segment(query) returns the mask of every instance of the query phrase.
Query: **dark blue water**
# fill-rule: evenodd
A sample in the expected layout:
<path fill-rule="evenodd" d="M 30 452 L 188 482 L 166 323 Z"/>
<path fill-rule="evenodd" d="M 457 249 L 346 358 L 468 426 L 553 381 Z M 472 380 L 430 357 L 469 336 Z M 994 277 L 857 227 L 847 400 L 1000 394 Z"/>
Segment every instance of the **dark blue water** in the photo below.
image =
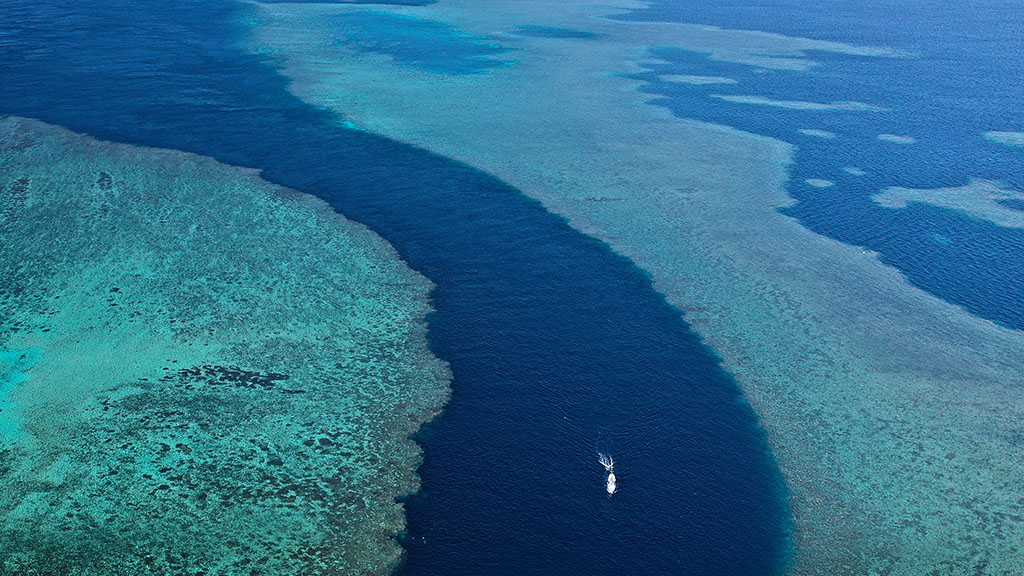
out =
<path fill-rule="evenodd" d="M 112 140 L 199 152 L 232 164 L 261 168 L 268 179 L 324 198 L 343 213 L 367 224 L 394 244 L 408 262 L 437 283 L 429 336 L 436 352 L 452 364 L 454 393 L 447 411 L 421 434 L 426 453 L 422 494 L 409 500 L 408 575 L 507 574 L 674 574 L 759 575 L 774 573 L 784 560 L 788 514 L 780 478 L 752 414 L 730 378 L 636 268 L 508 186 L 484 174 L 414 148 L 338 126 L 336 117 L 295 100 L 267 61 L 235 50 L 243 8 L 226 0 L 49 0 L 5 0 L 0 6 L 0 112 L 29 116 Z M 595 460 L 597 448 L 612 452 L 618 463 L 620 493 L 610 499 L 604 493 L 604 473 Z"/>
<path fill-rule="evenodd" d="M 513 31 L 517 35 L 527 37 L 556 38 L 567 38 L 584 39 L 596 37 L 594 33 L 578 30 L 564 28 L 532 25 L 517 26 Z"/>
<path fill-rule="evenodd" d="M 1024 148 L 999 145 L 981 137 L 986 131 L 1024 131 L 1024 5 L 1006 0 L 971 0 L 953 5 L 937 0 L 828 0 L 810 3 L 794 0 L 761 0 L 705 3 L 692 0 L 656 0 L 650 9 L 632 14 L 629 18 L 702 23 L 737 29 L 754 29 L 819 39 L 895 48 L 913 54 L 901 59 L 862 58 L 815 52 L 809 56 L 822 64 L 808 71 L 755 71 L 749 67 L 712 61 L 704 55 L 677 50 L 656 51 L 669 63 L 652 67 L 654 74 L 719 74 L 740 80 L 736 85 L 692 86 L 658 82 L 652 73 L 650 92 L 666 97 L 661 102 L 677 115 L 732 126 L 798 145 L 788 192 L 800 202 L 785 210 L 814 231 L 879 252 L 883 260 L 899 269 L 916 285 L 979 316 L 1019 330 L 1024 328 L 1024 230 L 999 227 L 957 212 L 919 204 L 897 211 L 883 209 L 869 198 L 887 186 L 926 188 L 961 186 L 974 177 L 998 180 L 1017 190 L 1024 191 Z M 891 112 L 832 112 L 789 110 L 732 103 L 710 98 L 709 94 L 751 94 L 776 99 L 828 102 L 854 100 L 889 108 Z M 913 136 L 919 142 L 905 147 L 875 139 L 881 133 Z M 822 140 L 795 133 L 804 128 L 829 130 L 838 134 L 836 140 Z M 834 188 L 816 189 L 803 182 L 810 177 L 836 181 Z M 843 171 L 849 165 L 869 172 L 860 178 Z"/>
<path fill-rule="evenodd" d="M 998 203 L 1015 210 L 1024 211 L 1024 200 L 1020 199 L 1010 198 L 1005 199 L 999 199 Z"/>
<path fill-rule="evenodd" d="M 433 4 L 436 0 L 262 0 L 262 3 L 267 4 L 303 3 L 314 4 L 369 4 L 388 5 L 411 6 L 424 6 Z"/>

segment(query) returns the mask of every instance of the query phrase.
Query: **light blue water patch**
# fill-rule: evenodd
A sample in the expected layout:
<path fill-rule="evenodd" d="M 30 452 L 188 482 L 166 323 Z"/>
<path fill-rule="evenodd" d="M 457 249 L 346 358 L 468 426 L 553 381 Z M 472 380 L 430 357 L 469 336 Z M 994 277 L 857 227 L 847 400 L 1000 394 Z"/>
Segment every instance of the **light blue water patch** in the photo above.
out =
<path fill-rule="evenodd" d="M 513 33 L 519 36 L 529 37 L 552 38 L 579 39 L 587 39 L 596 37 L 596 34 L 591 32 L 564 28 L 533 25 L 526 25 L 515 28 Z"/>
<path fill-rule="evenodd" d="M 397 62 L 407 67 L 436 74 L 463 75 L 478 73 L 506 63 L 494 57 L 509 51 L 483 38 L 466 34 L 449 25 L 434 21 L 371 11 L 356 11 L 337 15 L 336 20 L 339 27 L 338 44 L 363 52 L 384 54 L 390 56 Z"/>

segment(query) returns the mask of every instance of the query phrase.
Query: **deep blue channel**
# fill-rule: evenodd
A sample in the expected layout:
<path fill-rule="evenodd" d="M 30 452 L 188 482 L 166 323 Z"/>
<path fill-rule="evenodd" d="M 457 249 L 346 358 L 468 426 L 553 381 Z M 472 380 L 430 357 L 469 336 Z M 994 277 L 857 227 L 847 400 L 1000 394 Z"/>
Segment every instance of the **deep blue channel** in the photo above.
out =
<path fill-rule="evenodd" d="M 89 0 L 5 0 L 0 6 L 0 113 L 33 117 L 110 140 L 197 152 L 231 164 L 261 168 L 269 180 L 317 195 L 344 214 L 366 224 L 394 244 L 408 263 L 437 283 L 430 333 L 433 348 L 454 369 L 453 397 L 444 414 L 419 435 L 426 452 L 422 492 L 408 502 L 410 528 L 403 541 L 409 552 L 405 575 L 641 574 L 762 575 L 775 573 L 786 560 L 788 515 L 785 490 L 754 416 L 731 378 L 638 269 L 601 243 L 579 233 L 516 190 L 481 172 L 415 148 L 342 127 L 334 116 L 294 99 L 268 60 L 235 49 L 246 8 L 225 0 Z M 607 498 L 595 449 L 614 453 L 620 478 L 620 494 Z"/>

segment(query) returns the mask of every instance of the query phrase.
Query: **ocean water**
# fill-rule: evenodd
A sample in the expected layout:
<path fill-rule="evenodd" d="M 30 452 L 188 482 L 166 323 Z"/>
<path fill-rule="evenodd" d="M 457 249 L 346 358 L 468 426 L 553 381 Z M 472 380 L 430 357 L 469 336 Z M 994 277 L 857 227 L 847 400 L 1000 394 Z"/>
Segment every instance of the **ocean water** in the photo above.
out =
<path fill-rule="evenodd" d="M 1012 209 L 1020 211 L 1024 211 L 1024 200 L 1016 199 L 1003 199 L 998 201 L 999 203 Z"/>
<path fill-rule="evenodd" d="M 339 38 L 334 42 L 341 46 L 359 51 L 385 55 L 408 67 L 432 73 L 459 75 L 478 73 L 502 63 L 493 57 L 508 50 L 459 32 L 447 24 L 378 12 L 354 11 L 335 15 L 333 24 L 338 28 Z"/>
<path fill-rule="evenodd" d="M 520 36 L 547 38 L 572 38 L 585 39 L 594 37 L 594 34 L 590 32 L 549 26 L 526 25 L 516 27 L 513 33 Z"/>
<path fill-rule="evenodd" d="M 355 125 L 434 150 L 500 176 L 647 269 L 670 301 L 688 311 L 696 329 L 713 343 L 762 415 L 792 494 L 796 574 L 919 574 L 954 571 L 1002 573 L 1019 569 L 1020 525 L 1005 521 L 1019 506 L 1020 445 L 1015 442 L 1023 333 L 995 325 L 914 287 L 872 252 L 817 234 L 776 209 L 792 204 L 785 188 L 793 145 L 714 124 L 678 120 L 648 104 L 633 75 L 652 59 L 650 46 L 672 47 L 772 69 L 807 70 L 815 64 L 806 57 L 824 51 L 861 57 L 893 58 L 899 51 L 693 24 L 623 22 L 600 18 L 613 8 L 588 2 L 552 5 L 544 0 L 477 3 L 472 0 L 447 0 L 438 6 L 394 12 L 447 23 L 468 34 L 513 46 L 515 63 L 499 70 L 459 78 L 425 73 L 377 56 L 332 49 L 334 7 L 270 8 L 260 11 L 250 50 L 274 55 L 293 82 L 288 88 L 303 100 L 341 113 Z M 992 199 L 1013 196 L 995 183 L 979 180 L 969 187 L 933 189 L 889 188 L 872 202 L 896 208 L 910 199 L 951 207 L 1010 226 L 1019 221 Z M 814 100 L 754 93 L 708 94 L 708 99 L 744 106 L 767 117 L 777 110 L 827 114 L 883 114 L 889 109 L 862 100 Z M 515 25 L 543 25 L 594 32 L 592 39 L 510 38 Z M 908 134 L 879 128 L 870 141 L 907 149 L 917 141 Z M 665 74 L 664 81 L 705 85 L 739 83 L 723 76 Z M 810 125 L 793 130 L 811 142 L 838 140 L 841 134 Z M 808 186 L 825 192 L 837 184 L 822 177 L 806 179 Z M 1012 132 L 988 132 L 984 138 L 1015 142 Z M 852 175 L 868 172 L 851 166 L 842 170 Z"/>
<path fill-rule="evenodd" d="M 229 164 L 259 168 L 267 179 L 321 197 L 347 216 L 364 223 L 393 244 L 408 263 L 437 284 L 429 334 L 434 351 L 452 366 L 453 396 L 445 412 L 417 436 L 425 450 L 421 492 L 408 501 L 407 574 L 772 574 L 786 564 L 788 515 L 785 490 L 752 411 L 718 361 L 653 289 L 647 276 L 603 244 L 582 235 L 515 190 L 482 173 L 429 153 L 344 127 L 336 116 L 301 103 L 286 92 L 286 82 L 266 61 L 235 48 L 245 7 L 228 1 L 46 2 L 11 0 L 0 7 L 0 112 L 37 118 L 106 139 L 203 153 Z M 615 455 L 621 492 L 608 498 L 597 450 Z"/>
<path fill-rule="evenodd" d="M 689 22 L 897 49 L 906 54 L 899 58 L 863 58 L 820 52 L 809 56 L 819 64 L 807 70 L 769 70 L 711 60 L 703 53 L 654 49 L 652 56 L 662 61 L 650 66 L 648 91 L 676 115 L 731 126 L 793 143 L 797 148 L 788 189 L 798 204 L 784 210 L 813 231 L 878 252 L 883 261 L 899 269 L 912 283 L 979 316 L 1012 328 L 1024 328 L 1024 230 L 1002 226 L 952 210 L 918 202 L 897 210 L 880 207 L 871 197 L 890 187 L 927 189 L 965 186 L 975 177 L 1000 182 L 1013 191 L 1024 192 L 1024 147 L 1001 144 L 984 135 L 989 132 L 1020 132 L 1024 127 L 1024 13 L 1018 4 L 999 0 L 974 0 L 952 7 L 936 0 L 801 3 L 790 0 L 763 0 L 752 2 L 698 3 L 687 0 L 657 0 L 650 8 L 630 14 L 627 19 Z M 739 96 L 784 101 L 823 103 L 862 102 L 881 110 L 757 105 Z M 703 85 L 659 79 L 663 74 L 730 77 L 736 83 Z M 1020 207 L 1020 200 L 1010 200 L 1006 208 Z"/>

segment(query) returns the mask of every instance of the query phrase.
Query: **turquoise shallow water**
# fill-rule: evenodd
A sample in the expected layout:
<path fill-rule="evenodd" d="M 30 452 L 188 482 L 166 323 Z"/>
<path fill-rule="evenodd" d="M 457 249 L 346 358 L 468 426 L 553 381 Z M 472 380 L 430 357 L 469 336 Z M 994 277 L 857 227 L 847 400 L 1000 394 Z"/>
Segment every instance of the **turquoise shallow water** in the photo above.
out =
<path fill-rule="evenodd" d="M 393 497 L 414 491 L 419 450 L 405 438 L 447 398 L 447 371 L 427 350 L 422 325 L 429 283 L 403 266 L 388 245 L 364 228 L 340 218 L 323 203 L 259 180 L 254 174 L 186 154 L 97 142 L 32 120 L 0 119 L 0 205 L 9 208 L 0 229 L 0 562 L 0 574 L 327 574 L 339 571 L 378 572 L 397 563 L 400 549 L 386 538 L 404 529 L 404 519 Z"/>
<path fill-rule="evenodd" d="M 442 416 L 418 436 L 426 452 L 421 493 L 406 502 L 410 527 L 401 540 L 408 552 L 407 574 L 667 574 L 768 574 L 786 564 L 788 515 L 785 490 L 754 416 L 731 378 L 634 265 L 494 178 L 423 151 L 342 127 L 338 117 L 296 101 L 267 61 L 235 49 L 245 8 L 230 2 L 152 2 L 141 3 L 4 3 L 0 10 L 0 68 L 7 81 L 0 85 L 0 111 L 28 115 L 112 140 L 204 153 L 231 164 L 259 168 L 267 179 L 315 195 L 384 236 L 412 266 L 437 283 L 429 336 L 435 353 L 452 364 L 453 398 Z M 604 472 L 595 458 L 598 449 L 615 454 L 622 491 L 610 500 L 604 492 Z M 283 266 L 303 251 L 278 256 Z"/>

